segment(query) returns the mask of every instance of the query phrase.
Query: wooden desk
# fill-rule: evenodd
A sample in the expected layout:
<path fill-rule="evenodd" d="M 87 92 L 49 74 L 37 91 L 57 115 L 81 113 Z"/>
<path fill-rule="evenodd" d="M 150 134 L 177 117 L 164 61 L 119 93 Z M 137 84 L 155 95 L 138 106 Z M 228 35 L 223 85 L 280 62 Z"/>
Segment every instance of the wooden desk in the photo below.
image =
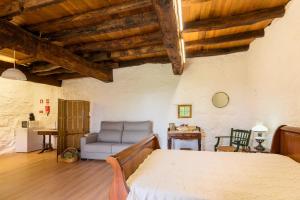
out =
<path fill-rule="evenodd" d="M 54 135 L 58 135 L 58 130 L 50 129 L 45 130 L 47 129 L 43 130 L 37 130 L 37 134 L 40 135 L 44 136 L 43 137 L 43 149 L 38 153 L 42 153 L 47 150 L 52 151 L 53 151 L 53 148 L 51 142 L 51 136 Z M 50 136 L 49 137 L 49 142 L 47 146 L 46 144 L 46 135 Z"/>
<path fill-rule="evenodd" d="M 171 149 L 172 143 L 172 139 L 190 140 L 194 140 L 197 139 L 198 141 L 198 150 L 201 151 L 201 131 L 199 130 L 195 130 L 197 131 L 168 131 L 168 149 Z"/>

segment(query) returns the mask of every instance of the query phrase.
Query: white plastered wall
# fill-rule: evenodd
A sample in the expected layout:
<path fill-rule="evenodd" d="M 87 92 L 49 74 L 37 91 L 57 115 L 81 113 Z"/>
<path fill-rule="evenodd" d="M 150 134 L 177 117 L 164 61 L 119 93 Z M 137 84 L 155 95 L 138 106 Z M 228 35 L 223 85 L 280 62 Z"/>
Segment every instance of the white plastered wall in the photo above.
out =
<path fill-rule="evenodd" d="M 61 88 L 34 83 L 28 82 L 9 80 L 0 78 L 0 141 L 0 154 L 12 152 L 15 150 L 15 132 L 16 128 L 21 127 L 21 121 L 28 121 L 29 113 L 33 112 L 36 118 L 40 123 L 40 127 L 54 128 L 55 122 L 57 119 L 57 100 L 61 94 Z M 39 114 L 39 110 L 44 109 L 39 103 L 40 98 L 45 99 L 49 98 L 52 112 L 51 111 L 48 117 L 44 114 Z"/>

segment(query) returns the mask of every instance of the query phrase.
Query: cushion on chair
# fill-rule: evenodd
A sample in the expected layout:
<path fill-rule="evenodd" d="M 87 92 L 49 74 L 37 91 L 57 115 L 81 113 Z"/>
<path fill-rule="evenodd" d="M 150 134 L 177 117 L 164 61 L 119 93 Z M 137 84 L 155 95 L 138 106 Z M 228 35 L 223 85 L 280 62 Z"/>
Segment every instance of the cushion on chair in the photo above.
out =
<path fill-rule="evenodd" d="M 150 121 L 144 121 L 140 122 L 124 122 L 124 129 L 122 137 L 122 143 L 137 143 L 151 134 L 152 134 L 152 122 Z"/>
<path fill-rule="evenodd" d="M 92 143 L 86 144 L 84 148 L 86 152 L 94 152 L 111 153 L 112 151 L 112 145 L 113 144 L 109 143 L 95 142 L 97 143 Z"/>
<path fill-rule="evenodd" d="M 217 151 L 222 152 L 234 152 L 236 149 L 236 147 L 230 146 L 219 146 L 218 148 L 217 146 Z"/>
<path fill-rule="evenodd" d="M 98 133 L 98 136 L 97 141 L 106 142 L 119 142 L 120 144 L 121 140 L 123 127 L 123 122 L 113 122 L 103 121 L 101 124 L 101 130 L 99 135 Z"/>

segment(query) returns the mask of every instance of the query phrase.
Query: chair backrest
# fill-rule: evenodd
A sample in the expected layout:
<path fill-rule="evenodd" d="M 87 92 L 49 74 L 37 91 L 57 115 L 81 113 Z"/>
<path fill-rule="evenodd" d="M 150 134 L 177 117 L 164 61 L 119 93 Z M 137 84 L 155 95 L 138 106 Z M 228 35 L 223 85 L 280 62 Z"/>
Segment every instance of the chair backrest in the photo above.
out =
<path fill-rule="evenodd" d="M 233 129 L 232 127 L 231 132 L 230 146 L 235 145 L 237 145 L 239 141 L 240 142 L 240 146 L 243 147 L 248 147 L 249 145 L 251 134 L 251 130 L 247 130 Z"/>

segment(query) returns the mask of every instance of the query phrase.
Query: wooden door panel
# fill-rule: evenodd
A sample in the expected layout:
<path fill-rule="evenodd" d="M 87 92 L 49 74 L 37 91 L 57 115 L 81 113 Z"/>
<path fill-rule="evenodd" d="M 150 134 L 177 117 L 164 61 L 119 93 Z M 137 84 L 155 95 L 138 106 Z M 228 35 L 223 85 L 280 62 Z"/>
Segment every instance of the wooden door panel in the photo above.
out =
<path fill-rule="evenodd" d="M 60 99 L 58 102 L 58 110 L 59 108 L 58 117 L 58 129 L 59 133 L 58 146 L 58 154 L 62 153 L 65 149 L 69 147 L 73 147 L 80 148 L 80 138 L 85 134 L 89 132 L 90 116 L 89 117 L 90 108 L 90 104 L 88 101 L 72 100 L 64 100 Z"/>

